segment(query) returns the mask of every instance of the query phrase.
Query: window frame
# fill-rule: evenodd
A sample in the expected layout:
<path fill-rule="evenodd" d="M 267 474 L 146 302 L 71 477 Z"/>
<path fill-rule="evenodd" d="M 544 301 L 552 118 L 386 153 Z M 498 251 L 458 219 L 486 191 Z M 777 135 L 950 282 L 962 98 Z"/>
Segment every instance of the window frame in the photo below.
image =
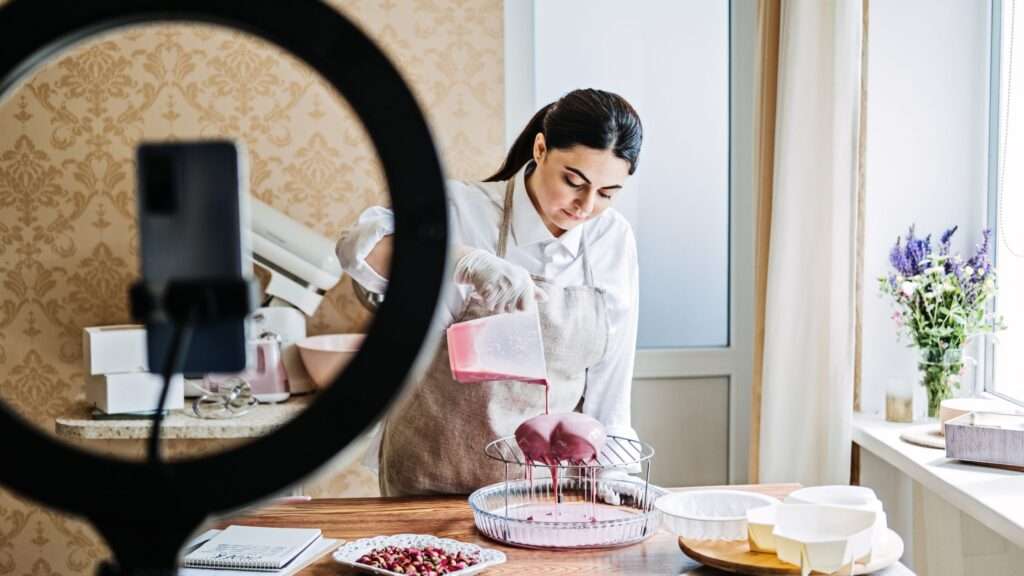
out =
<path fill-rule="evenodd" d="M 1002 76 L 1002 53 L 1003 0 L 991 0 L 989 78 L 989 113 L 987 195 L 987 227 L 992 230 L 992 245 L 997 247 L 999 240 L 999 191 L 1001 160 L 1000 133 L 1002 126 L 1001 120 Z M 996 354 L 994 338 L 985 338 L 983 346 L 982 363 L 979 373 L 983 379 L 981 388 L 984 395 L 997 398 L 1019 406 L 1024 406 L 1024 396 L 1018 398 L 995 390 L 995 372 Z M 998 312 L 1000 295 L 996 295 L 993 305 Z M 997 269 L 999 264 L 997 254 L 993 249 L 993 261 Z"/>

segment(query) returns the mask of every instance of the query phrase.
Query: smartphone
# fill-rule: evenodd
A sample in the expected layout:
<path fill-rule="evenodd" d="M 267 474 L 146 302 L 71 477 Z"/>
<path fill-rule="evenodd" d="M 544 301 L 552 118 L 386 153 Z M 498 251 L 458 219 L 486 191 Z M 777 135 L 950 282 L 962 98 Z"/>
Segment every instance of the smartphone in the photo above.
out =
<path fill-rule="evenodd" d="M 243 154 L 233 141 L 142 143 L 137 150 L 138 203 L 139 237 L 142 281 L 152 286 L 160 286 L 173 280 L 200 281 L 204 279 L 251 279 L 250 249 L 241 225 L 248 225 L 248 178 Z M 244 318 L 195 325 L 183 369 L 184 374 L 198 375 L 210 372 L 238 372 L 246 367 L 246 326 Z M 169 322 L 154 321 L 147 324 L 147 349 L 150 372 L 160 373 L 167 362 L 174 328 Z"/>

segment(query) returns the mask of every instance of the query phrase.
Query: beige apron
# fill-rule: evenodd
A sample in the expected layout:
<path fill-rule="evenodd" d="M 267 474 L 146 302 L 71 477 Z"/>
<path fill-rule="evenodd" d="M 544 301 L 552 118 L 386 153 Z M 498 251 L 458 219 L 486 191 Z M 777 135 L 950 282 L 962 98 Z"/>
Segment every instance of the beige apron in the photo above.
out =
<path fill-rule="evenodd" d="M 468 493 L 482 486 L 504 480 L 504 465 L 488 458 L 484 453 L 485 446 L 496 438 L 512 435 L 518 425 L 528 418 L 544 413 L 544 386 L 511 381 L 464 384 L 454 380 L 451 373 L 446 340 L 442 343 L 425 375 L 409 399 L 401 404 L 385 421 L 380 450 L 380 485 L 383 496 Z M 549 382 L 550 413 L 573 412 L 580 404 L 585 391 L 587 369 L 604 357 L 608 340 L 607 312 L 603 292 L 594 286 L 592 272 L 587 258 L 585 237 L 580 240 L 585 278 L 584 286 L 556 287 L 547 280 L 535 277 L 535 282 L 549 297 L 538 304 Z M 512 218 L 513 179 L 507 185 L 497 251 L 499 257 L 505 257 Z M 491 315 L 475 297 L 469 297 L 462 313 L 454 321 L 459 322 Z"/>

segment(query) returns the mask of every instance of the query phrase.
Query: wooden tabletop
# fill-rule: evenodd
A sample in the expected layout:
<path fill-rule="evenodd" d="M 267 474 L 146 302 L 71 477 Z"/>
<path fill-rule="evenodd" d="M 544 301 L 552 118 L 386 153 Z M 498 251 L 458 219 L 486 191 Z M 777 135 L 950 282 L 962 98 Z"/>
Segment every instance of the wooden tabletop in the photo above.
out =
<path fill-rule="evenodd" d="M 264 508 L 229 523 L 285 527 L 319 527 L 329 537 L 350 540 L 374 536 L 407 533 L 421 533 L 450 538 L 504 551 L 509 559 L 507 563 L 489 570 L 486 574 L 534 574 L 555 575 L 578 574 L 669 574 L 708 575 L 724 573 L 702 567 L 682 554 L 675 536 L 663 530 L 656 533 L 642 543 L 617 549 L 586 551 L 551 551 L 522 549 L 505 546 L 485 538 L 476 531 L 471 510 L 465 496 L 449 497 L 330 499 L 320 499 L 299 503 L 279 504 Z M 328 555 L 300 573 L 304 576 L 331 576 L 357 574 L 336 563 Z M 733 486 L 728 488 L 754 491 L 780 498 L 799 487 L 796 483 L 779 485 Z"/>

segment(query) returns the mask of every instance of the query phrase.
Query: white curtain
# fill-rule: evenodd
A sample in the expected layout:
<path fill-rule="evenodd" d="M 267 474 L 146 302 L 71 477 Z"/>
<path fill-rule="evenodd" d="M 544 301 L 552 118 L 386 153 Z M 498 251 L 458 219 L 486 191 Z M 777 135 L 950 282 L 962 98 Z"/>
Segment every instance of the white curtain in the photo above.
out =
<path fill-rule="evenodd" d="M 783 2 L 781 19 L 772 214 L 766 296 L 759 476 L 761 482 L 797 481 L 806 485 L 849 482 L 854 360 L 854 274 L 861 33 L 862 0 L 791 0 Z"/>

